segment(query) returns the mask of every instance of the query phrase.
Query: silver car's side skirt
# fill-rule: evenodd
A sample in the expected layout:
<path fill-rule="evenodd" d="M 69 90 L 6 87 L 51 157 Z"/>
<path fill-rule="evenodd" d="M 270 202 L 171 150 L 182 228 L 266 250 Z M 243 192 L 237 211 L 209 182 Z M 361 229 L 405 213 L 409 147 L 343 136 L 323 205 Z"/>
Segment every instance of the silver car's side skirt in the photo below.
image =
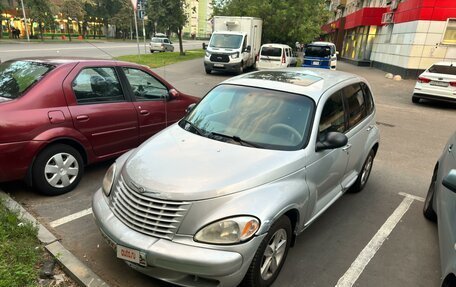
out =
<path fill-rule="evenodd" d="M 344 190 L 341 190 L 338 194 L 333 197 L 331 201 L 330 200 L 326 206 L 325 206 L 318 212 L 309 220 L 305 223 L 302 231 L 307 228 L 310 224 L 329 208 L 334 202 L 344 194 Z"/>

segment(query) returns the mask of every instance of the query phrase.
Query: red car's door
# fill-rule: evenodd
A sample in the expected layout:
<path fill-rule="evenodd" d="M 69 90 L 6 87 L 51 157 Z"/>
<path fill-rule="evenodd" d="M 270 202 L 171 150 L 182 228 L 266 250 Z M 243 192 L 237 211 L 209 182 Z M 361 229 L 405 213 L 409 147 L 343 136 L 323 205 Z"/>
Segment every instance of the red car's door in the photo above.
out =
<path fill-rule="evenodd" d="M 128 98 L 120 82 L 115 68 L 111 66 L 91 66 L 87 64 L 80 64 L 70 75 L 64 83 L 64 89 L 75 128 L 81 132 L 91 143 L 95 156 L 99 158 L 122 153 L 137 146 L 139 142 L 138 120 L 135 108 L 133 104 Z"/>
<path fill-rule="evenodd" d="M 140 143 L 146 140 L 151 136 L 166 127 L 167 119 L 166 109 L 168 94 L 168 87 L 163 83 L 152 75 L 140 69 L 129 67 L 121 67 L 131 88 L 132 95 L 134 99 L 135 108 L 138 115 L 139 125 Z"/>

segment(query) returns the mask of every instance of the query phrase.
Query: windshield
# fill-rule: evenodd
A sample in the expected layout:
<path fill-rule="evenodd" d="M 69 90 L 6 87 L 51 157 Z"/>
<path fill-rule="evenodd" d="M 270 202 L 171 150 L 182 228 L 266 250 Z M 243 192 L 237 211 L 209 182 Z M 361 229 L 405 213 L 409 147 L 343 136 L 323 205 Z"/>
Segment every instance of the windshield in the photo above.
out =
<path fill-rule="evenodd" d="M 282 48 L 272 47 L 263 47 L 261 50 L 261 55 L 264 56 L 281 57 L 282 53 Z"/>
<path fill-rule="evenodd" d="M 432 73 L 445 74 L 452 75 L 456 75 L 456 66 L 438 65 L 433 65 L 427 70 Z"/>
<path fill-rule="evenodd" d="M 219 48 L 236 49 L 240 47 L 242 40 L 242 35 L 222 34 L 212 34 L 210 42 L 209 47 L 215 48 Z"/>
<path fill-rule="evenodd" d="M 0 65 L 0 97 L 10 99 L 15 99 L 22 95 L 25 90 L 38 81 L 47 73 L 55 67 L 48 64 L 26 61 L 9 61 Z"/>
<path fill-rule="evenodd" d="M 202 136 L 235 144 L 247 145 L 251 147 L 257 147 L 280 150 L 296 150 L 302 148 L 307 141 L 314 108 L 314 101 L 305 96 L 283 92 L 250 87 L 227 85 L 220 85 L 209 92 L 186 118 L 180 122 L 180 126 Z"/>
<path fill-rule="evenodd" d="M 331 54 L 330 50 L 331 50 L 329 46 L 314 46 L 308 45 L 305 49 L 305 56 L 312 57 L 329 57 Z"/>

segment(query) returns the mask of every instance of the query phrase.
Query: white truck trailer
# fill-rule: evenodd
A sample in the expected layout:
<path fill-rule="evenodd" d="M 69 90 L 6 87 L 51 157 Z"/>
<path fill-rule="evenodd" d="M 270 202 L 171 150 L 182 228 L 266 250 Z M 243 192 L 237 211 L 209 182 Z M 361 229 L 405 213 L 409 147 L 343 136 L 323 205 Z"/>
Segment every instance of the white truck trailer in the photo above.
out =
<path fill-rule="evenodd" d="M 262 26 L 262 19 L 251 17 L 225 16 L 214 16 L 213 20 L 214 28 L 208 46 L 207 45 L 204 61 L 204 65 L 206 73 L 210 74 L 213 70 L 229 72 L 233 72 L 239 74 L 243 73 L 244 69 L 251 67 L 255 67 L 256 57 L 261 46 Z"/>

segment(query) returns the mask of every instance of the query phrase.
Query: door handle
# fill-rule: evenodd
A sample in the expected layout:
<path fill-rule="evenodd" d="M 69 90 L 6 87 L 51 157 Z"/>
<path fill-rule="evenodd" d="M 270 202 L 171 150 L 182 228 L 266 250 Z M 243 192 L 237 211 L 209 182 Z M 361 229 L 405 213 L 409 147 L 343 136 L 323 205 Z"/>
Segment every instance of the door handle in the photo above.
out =
<path fill-rule="evenodd" d="M 341 149 L 344 151 L 349 151 L 347 150 L 351 149 L 352 145 L 351 144 L 347 144 L 346 146 Z"/>
<path fill-rule="evenodd" d="M 80 115 L 75 118 L 80 121 L 84 121 L 89 119 L 89 116 L 87 115 Z"/>
<path fill-rule="evenodd" d="M 366 130 L 367 131 L 369 131 L 373 129 L 375 127 L 373 125 L 369 125 Z"/>
<path fill-rule="evenodd" d="M 148 110 L 140 110 L 140 114 L 143 115 L 149 115 L 150 114 Z"/>

